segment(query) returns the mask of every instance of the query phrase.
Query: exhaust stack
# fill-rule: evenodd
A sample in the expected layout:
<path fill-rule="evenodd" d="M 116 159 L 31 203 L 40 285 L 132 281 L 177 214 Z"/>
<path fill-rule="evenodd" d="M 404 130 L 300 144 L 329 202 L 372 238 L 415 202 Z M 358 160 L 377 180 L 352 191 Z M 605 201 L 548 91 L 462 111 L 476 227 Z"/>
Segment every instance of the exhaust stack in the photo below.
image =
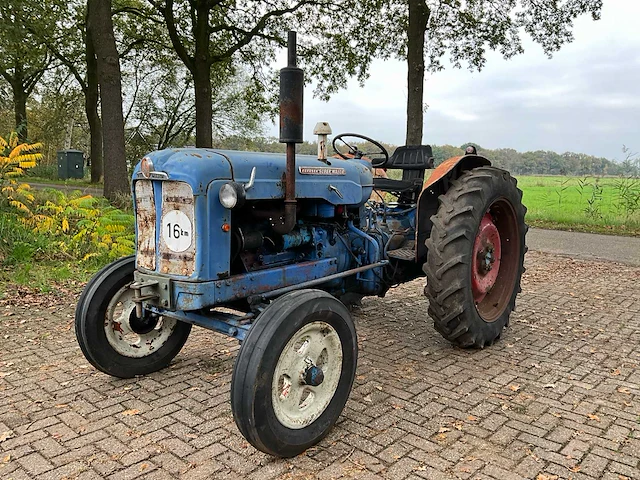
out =
<path fill-rule="evenodd" d="M 279 141 L 286 144 L 286 162 L 285 185 L 284 216 L 280 218 L 281 223 L 272 223 L 272 227 L 278 234 L 285 234 L 291 232 L 296 223 L 296 198 L 295 179 L 296 175 L 295 156 L 295 143 L 303 143 L 303 104 L 304 82 L 303 70 L 297 67 L 297 54 L 296 49 L 297 45 L 296 32 L 288 31 L 288 66 L 280 70 L 280 130 Z"/>

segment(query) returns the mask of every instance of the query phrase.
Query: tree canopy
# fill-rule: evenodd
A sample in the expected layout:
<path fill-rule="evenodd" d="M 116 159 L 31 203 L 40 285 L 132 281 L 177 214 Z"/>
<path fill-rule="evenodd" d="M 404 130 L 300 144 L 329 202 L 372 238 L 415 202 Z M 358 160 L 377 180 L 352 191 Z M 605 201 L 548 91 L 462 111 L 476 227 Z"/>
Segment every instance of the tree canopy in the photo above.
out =
<path fill-rule="evenodd" d="M 316 94 L 325 100 L 354 77 L 364 83 L 373 59 L 396 57 L 407 61 L 407 144 L 421 143 L 424 109 L 424 74 L 450 66 L 483 69 L 489 51 L 497 51 L 506 59 L 523 52 L 523 39 L 528 36 L 550 56 L 572 39 L 573 20 L 584 14 L 598 20 L 603 0 L 285 0 L 233 2 L 214 0 L 55 0 L 7 0 L 0 5 L 0 99 L 12 100 L 15 125 L 23 125 L 21 134 L 34 140 L 50 139 L 57 145 L 45 147 L 46 158 L 65 146 L 89 148 L 92 165 L 92 181 L 100 181 L 102 152 L 114 138 L 112 126 L 103 141 L 103 122 L 117 120 L 124 135 L 115 142 L 124 145 L 108 157 L 107 174 L 122 177 L 146 150 L 185 145 L 210 146 L 238 139 L 237 144 L 247 144 L 246 139 L 254 137 L 259 145 L 263 121 L 277 112 L 276 58 L 289 28 L 299 30 L 299 57 L 308 79 L 316 84 Z M 112 81 L 97 72 L 100 55 L 120 68 L 121 94 L 103 96 L 102 106 L 120 104 L 123 114 L 99 118 L 99 88 L 108 89 Z M 535 152 L 535 171 L 539 171 L 543 162 L 548 173 L 615 170 L 611 167 L 577 167 L 585 162 L 572 156 Z M 91 24 L 87 22 L 87 5 L 107 5 L 104 15 L 109 17 L 115 46 L 108 54 L 98 52 L 105 42 L 92 39 Z M 127 190 L 125 181 L 109 179 L 116 190 Z M 523 167 L 531 163 L 527 154 L 514 154 Z M 84 115 L 77 115 L 79 97 L 84 105 Z M 26 127 L 27 114 L 35 122 L 29 132 Z M 513 151 L 493 151 L 500 158 Z"/>

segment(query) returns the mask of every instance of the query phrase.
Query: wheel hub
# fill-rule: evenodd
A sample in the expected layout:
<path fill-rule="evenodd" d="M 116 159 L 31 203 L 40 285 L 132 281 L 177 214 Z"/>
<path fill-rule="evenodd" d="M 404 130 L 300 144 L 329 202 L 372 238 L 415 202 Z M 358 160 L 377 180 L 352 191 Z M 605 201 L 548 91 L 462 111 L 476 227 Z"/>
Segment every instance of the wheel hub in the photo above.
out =
<path fill-rule="evenodd" d="M 316 387 L 320 385 L 324 379 L 324 373 L 320 367 L 313 365 L 306 369 L 304 376 L 304 381 L 307 385 Z"/>
<path fill-rule="evenodd" d="M 107 340 L 113 349 L 120 355 L 133 358 L 141 358 L 150 355 L 161 348 L 169 339 L 176 328 L 177 320 L 151 314 L 147 312 L 140 319 L 136 314 L 136 308 L 133 291 L 126 285 L 117 292 L 109 303 L 105 312 L 104 329 Z"/>
<path fill-rule="evenodd" d="M 146 311 L 142 318 L 139 318 L 134 310 L 130 315 L 129 320 L 129 325 L 132 331 L 137 334 L 145 334 L 151 332 L 157 326 L 159 319 L 158 315 L 147 313 Z"/>
<path fill-rule="evenodd" d="M 483 217 L 480 223 L 474 244 L 472 259 L 472 277 L 471 281 L 473 297 L 476 304 L 481 302 L 494 286 L 499 275 L 501 256 L 501 241 L 499 232 L 490 213 L 488 211 Z"/>
<path fill-rule="evenodd" d="M 274 372 L 272 388 L 272 402 L 276 417 L 286 428 L 299 429 L 308 426 L 322 414 L 329 404 L 338 386 L 342 369 L 342 345 L 338 334 L 332 326 L 322 321 L 317 321 L 308 324 L 296 332 L 282 351 Z"/>

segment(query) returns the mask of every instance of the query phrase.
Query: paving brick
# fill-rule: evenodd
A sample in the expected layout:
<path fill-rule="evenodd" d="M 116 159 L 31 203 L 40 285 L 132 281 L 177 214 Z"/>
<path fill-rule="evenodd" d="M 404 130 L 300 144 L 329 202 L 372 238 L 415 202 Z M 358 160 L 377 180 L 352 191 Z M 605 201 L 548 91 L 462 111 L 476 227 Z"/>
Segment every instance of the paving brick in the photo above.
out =
<path fill-rule="evenodd" d="M 18 461 L 24 469 L 32 475 L 35 476 L 45 472 L 53 469 L 53 465 L 46 459 L 40 454 L 36 452 L 19 459 Z"/>
<path fill-rule="evenodd" d="M 419 466 L 419 462 L 410 458 L 405 457 L 395 463 L 388 468 L 384 473 L 384 477 L 390 480 L 401 480 L 407 477 Z"/>
<path fill-rule="evenodd" d="M 580 472 L 589 475 L 593 477 L 598 478 L 606 468 L 609 461 L 608 459 L 589 453 L 584 458 L 580 465 Z"/>

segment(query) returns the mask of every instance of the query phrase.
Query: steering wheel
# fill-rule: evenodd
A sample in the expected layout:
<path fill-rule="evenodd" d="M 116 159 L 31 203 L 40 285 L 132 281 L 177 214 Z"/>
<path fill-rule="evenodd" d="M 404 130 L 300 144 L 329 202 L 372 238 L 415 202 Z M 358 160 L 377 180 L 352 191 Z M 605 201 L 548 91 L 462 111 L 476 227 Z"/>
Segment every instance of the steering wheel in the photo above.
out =
<path fill-rule="evenodd" d="M 332 146 L 337 155 L 343 159 L 348 160 L 353 158 L 360 159 L 365 157 L 371 160 L 372 167 L 377 168 L 383 168 L 389 160 L 389 153 L 382 144 L 370 138 L 360 134 L 352 133 L 343 133 L 333 137 Z M 357 147 L 353 146 L 343 139 L 346 137 L 350 137 L 362 139 L 374 145 L 379 150 L 372 152 L 362 152 Z M 339 141 L 349 149 L 347 153 L 342 153 L 337 147 L 335 143 Z M 372 157 L 376 155 L 379 157 Z"/>

